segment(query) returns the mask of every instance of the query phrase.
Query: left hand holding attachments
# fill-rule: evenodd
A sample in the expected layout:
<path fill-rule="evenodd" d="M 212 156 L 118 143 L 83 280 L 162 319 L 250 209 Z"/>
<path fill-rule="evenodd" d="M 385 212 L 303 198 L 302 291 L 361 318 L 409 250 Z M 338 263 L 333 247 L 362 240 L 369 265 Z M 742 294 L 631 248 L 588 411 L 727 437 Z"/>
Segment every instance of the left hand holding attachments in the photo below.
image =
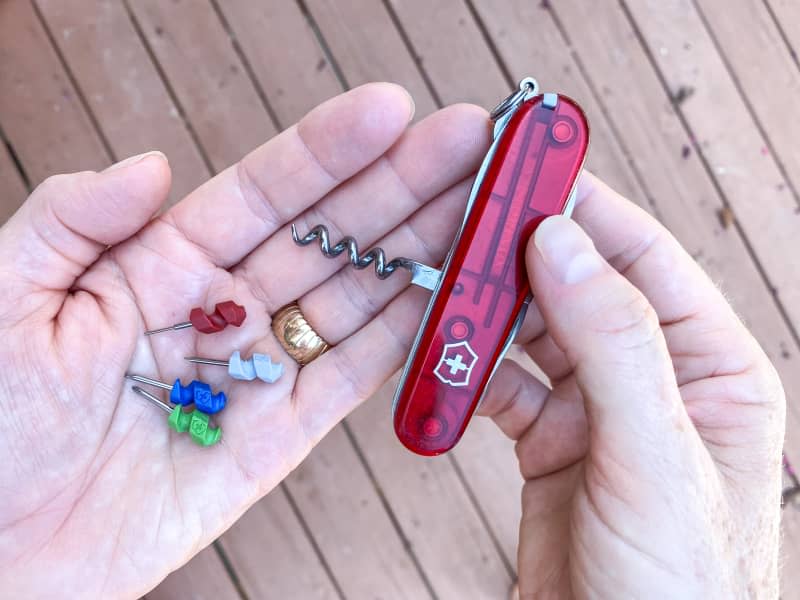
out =
<path fill-rule="evenodd" d="M 219 536 L 245 510 L 291 472 L 326 433 L 378 389 L 397 368 L 406 349 L 391 343 L 380 312 L 398 295 L 401 316 L 419 309 L 397 290 L 367 313 L 340 301 L 335 323 L 326 320 L 328 301 L 338 288 L 334 271 L 299 264 L 288 226 L 297 215 L 316 210 L 341 217 L 340 225 L 375 240 L 408 229 L 409 218 L 419 225 L 422 245 L 453 220 L 449 210 L 464 193 L 457 186 L 474 171 L 487 142 L 486 114 L 477 107 L 461 105 L 447 108 L 409 127 L 414 105 L 399 85 L 366 84 L 331 100 L 162 212 L 170 187 L 170 164 L 159 152 L 132 158 L 105 171 L 55 175 L 36 188 L 22 207 L 0 230 L 0 333 L 3 337 L 0 387 L 11 401 L 0 414 L 0 436 L 11 458 L 0 463 L 0 488 L 15 491 L 3 498 L 0 589 L 11 598 L 57 597 L 77 591 L 88 597 L 141 597 L 198 549 Z M 211 304 L 231 297 L 251 314 L 234 336 L 239 348 L 264 348 L 286 367 L 276 386 L 236 384 L 236 401 L 224 409 L 225 451 L 205 452 L 200 460 L 182 460 L 172 447 L 181 440 L 140 427 L 143 412 L 124 378 L 125 373 L 179 373 L 169 359 L 190 354 L 225 359 L 235 348 L 214 347 L 215 336 L 176 334 L 142 343 L 142 322 L 150 329 L 170 324 L 167 315 L 189 314 L 186 298 L 203 299 L 212 290 Z M 298 297 L 321 335 L 328 336 L 332 348 L 304 369 L 288 366 L 271 328 L 270 317 Z M 357 216 L 366 196 L 387 195 L 381 218 L 369 223 Z M 119 509 L 119 497 L 136 498 L 164 510 L 144 510 L 134 519 Z M 69 548 L 91 548 L 98 559 L 71 569 Z M 384 166 L 389 159 L 397 173 L 397 187 L 387 191 Z M 192 535 L 153 535 L 154 531 L 178 531 L 191 520 Z M 213 477 L 200 495 L 195 485 L 166 485 L 170 481 L 198 482 Z M 223 221 L 229 235 L 207 235 Z M 395 328 L 407 327 L 407 320 L 388 315 Z"/>

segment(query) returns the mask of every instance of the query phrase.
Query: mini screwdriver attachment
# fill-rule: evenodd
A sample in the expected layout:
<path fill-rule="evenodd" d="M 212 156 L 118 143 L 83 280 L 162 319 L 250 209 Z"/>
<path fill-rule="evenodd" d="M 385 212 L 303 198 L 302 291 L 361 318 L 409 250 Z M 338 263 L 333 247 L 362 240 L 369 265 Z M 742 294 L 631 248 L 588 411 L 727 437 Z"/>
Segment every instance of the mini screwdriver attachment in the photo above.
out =
<path fill-rule="evenodd" d="M 208 414 L 195 410 L 184 412 L 181 405 L 171 407 L 161 400 L 138 386 L 132 386 L 133 391 L 146 399 L 166 412 L 169 416 L 167 421 L 169 426 L 178 433 L 188 432 L 192 440 L 200 446 L 210 446 L 215 444 L 221 439 L 222 431 L 220 427 L 215 428 L 210 426 Z"/>
<path fill-rule="evenodd" d="M 170 391 L 170 403 L 185 407 L 193 403 L 200 412 L 208 414 L 214 414 L 220 411 L 226 406 L 227 398 L 223 392 L 214 394 L 208 384 L 195 380 L 184 386 L 178 378 L 172 385 L 146 377 L 138 375 L 126 374 L 127 379 L 161 388 Z"/>
<path fill-rule="evenodd" d="M 285 372 L 282 363 L 273 363 L 268 355 L 255 353 L 248 359 L 242 359 L 239 350 L 232 353 L 228 361 L 196 357 L 186 357 L 187 361 L 194 363 L 214 365 L 227 367 L 229 376 L 235 380 L 251 381 L 257 378 L 268 383 L 273 383 Z"/>
<path fill-rule="evenodd" d="M 172 331 L 192 327 L 203 333 L 213 333 L 221 331 L 228 325 L 239 327 L 246 318 L 246 311 L 244 307 L 230 300 L 216 304 L 214 313 L 207 314 L 201 307 L 193 308 L 190 312 L 188 321 L 179 323 L 168 327 L 146 331 L 147 336 L 167 331 Z"/>

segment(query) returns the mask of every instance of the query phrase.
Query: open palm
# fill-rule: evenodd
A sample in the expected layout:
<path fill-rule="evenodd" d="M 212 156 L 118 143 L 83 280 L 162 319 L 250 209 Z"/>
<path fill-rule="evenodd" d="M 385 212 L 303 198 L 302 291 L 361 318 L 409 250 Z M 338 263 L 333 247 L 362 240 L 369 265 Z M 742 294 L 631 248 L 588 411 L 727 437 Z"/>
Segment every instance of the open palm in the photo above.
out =
<path fill-rule="evenodd" d="M 414 106 L 401 87 L 373 83 L 333 99 L 153 220 L 169 189 L 169 167 L 157 152 L 125 161 L 103 172 L 56 176 L 44 182 L 0 232 L 0 332 L 2 336 L 0 386 L 4 405 L 0 420 L 2 510 L 0 524 L 0 587 L 14 597 L 119 597 L 144 593 L 229 526 L 241 513 L 288 474 L 322 436 L 397 369 L 406 353 L 426 300 L 401 273 L 383 282 L 294 245 L 288 227 L 294 221 L 301 231 L 323 221 L 334 235 L 352 234 L 363 244 L 380 242 L 391 251 L 434 263 L 442 259 L 464 205 L 471 176 L 488 144 L 489 130 L 484 111 L 468 106 L 449 107 L 406 131 Z M 229 405 L 215 420 L 225 433 L 219 445 L 203 449 L 167 428 L 166 415 L 132 393 L 124 378 L 126 371 L 169 381 L 199 377 L 229 394 Z M 301 370 L 284 352 L 270 331 L 270 315 L 296 298 L 309 321 L 335 348 Z M 196 371 L 183 357 L 193 355 L 225 359 L 237 348 L 244 357 L 259 351 L 286 365 L 285 374 L 275 384 L 231 381 L 223 368 L 208 366 Z M 208 308 L 228 298 L 246 306 L 248 316 L 243 326 L 204 336 L 191 329 L 144 338 L 143 331 L 185 320 L 192 306 Z M 40 565 L 64 565 L 64 572 L 42 574 Z"/>

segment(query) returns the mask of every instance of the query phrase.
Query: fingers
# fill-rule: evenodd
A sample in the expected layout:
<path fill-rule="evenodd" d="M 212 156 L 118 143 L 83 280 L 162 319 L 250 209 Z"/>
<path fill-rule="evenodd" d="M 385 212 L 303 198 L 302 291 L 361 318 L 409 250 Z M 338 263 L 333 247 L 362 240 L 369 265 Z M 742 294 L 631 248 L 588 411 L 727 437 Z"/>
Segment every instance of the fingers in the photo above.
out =
<path fill-rule="evenodd" d="M 362 252 L 403 222 L 423 205 L 473 172 L 478 166 L 488 144 L 490 135 L 486 111 L 470 105 L 455 105 L 433 114 L 409 130 L 385 156 L 339 187 L 295 220 L 302 236 L 315 225 L 324 224 L 329 230 L 333 244 L 348 234 L 356 239 Z M 273 311 L 311 290 L 347 264 L 344 256 L 335 261 L 323 257 L 316 246 L 300 247 L 294 243 L 288 224 L 249 255 L 233 272 L 249 282 L 256 295 Z"/>
<path fill-rule="evenodd" d="M 594 242 L 598 250 L 618 272 L 622 273 L 649 301 L 663 326 L 668 346 L 675 359 L 674 365 L 679 384 L 715 374 L 735 373 L 747 367 L 758 350 L 751 337 L 719 290 L 700 267 L 669 232 L 653 218 L 590 174 L 585 174 L 580 181 L 578 198 L 573 216 Z"/>
<path fill-rule="evenodd" d="M 405 89 L 393 84 L 376 83 L 362 86 L 334 98 L 315 108 L 297 124 L 278 135 L 196 190 L 169 211 L 164 218 L 207 254 L 214 264 L 226 268 L 238 262 L 270 235 L 341 183 L 356 174 L 383 154 L 401 135 L 413 115 L 413 103 Z"/>
<path fill-rule="evenodd" d="M 405 270 L 400 270 L 386 279 L 380 280 L 371 266 L 364 270 L 357 270 L 346 264 L 340 271 L 300 299 L 299 304 L 303 313 L 319 334 L 330 343 L 336 344 L 362 327 L 387 305 L 390 300 L 409 285 L 409 277 Z M 377 243 L 387 254 L 387 261 L 401 255 L 431 265 L 440 265 L 448 250 L 465 207 L 471 181 L 465 180 L 445 192 L 398 227 Z"/>
<path fill-rule="evenodd" d="M 490 383 L 485 397 L 478 410 L 478 414 L 491 417 L 506 435 L 517 442 L 516 451 L 519 460 L 521 473 L 525 479 L 533 479 L 561 470 L 584 457 L 587 449 L 588 434 L 582 397 L 574 380 L 567 381 L 551 390 L 516 362 L 506 359 L 501 364 Z"/>
<path fill-rule="evenodd" d="M 170 185 L 170 170 L 165 156 L 156 152 L 129 158 L 100 173 L 88 172 L 53 176 L 37 187 L 20 210 L 0 231 L 0 269 L 15 285 L 4 285 L 2 291 L 3 303 L 17 316 L 29 314 L 38 308 L 45 308 L 44 318 L 50 318 L 58 312 L 63 295 L 108 246 L 118 243 L 134 234 L 146 223 L 165 201 Z"/>
<path fill-rule="evenodd" d="M 585 401 L 593 458 L 600 457 L 615 466 L 615 474 L 622 477 L 621 467 L 633 481 L 648 478 L 651 461 L 678 464 L 689 446 L 698 444 L 699 440 L 684 409 L 666 343 L 655 311 L 642 293 L 607 263 L 595 249 L 589 237 L 569 218 L 558 216 L 543 220 L 527 250 L 527 262 L 533 290 L 549 332 L 555 342 L 564 352 L 575 373 L 576 381 Z"/>
<path fill-rule="evenodd" d="M 505 359 L 499 366 L 488 387 L 484 398 L 476 413 L 492 418 L 504 433 L 513 440 L 517 440 L 530 428 L 540 415 L 551 390 L 513 360 Z"/>
<path fill-rule="evenodd" d="M 678 381 L 680 385 L 714 374 L 734 373 L 743 369 L 760 353 L 750 336 L 715 285 L 668 231 L 648 214 L 609 188 L 590 173 L 584 172 L 578 184 L 578 197 L 573 217 L 593 240 L 600 254 L 641 291 L 653 307 L 663 327 L 668 346 L 673 356 Z M 564 375 L 568 365 L 563 355 L 552 342 L 537 307 L 532 306 L 517 339 L 550 377 L 558 378 Z"/>
<path fill-rule="evenodd" d="M 300 370 L 295 390 L 298 401 L 298 413 L 304 421 L 303 427 L 310 442 L 315 443 L 337 423 L 363 401 L 372 395 L 401 365 L 407 356 L 429 297 L 429 291 L 412 286 L 400 294 L 382 311 L 364 327 Z"/>

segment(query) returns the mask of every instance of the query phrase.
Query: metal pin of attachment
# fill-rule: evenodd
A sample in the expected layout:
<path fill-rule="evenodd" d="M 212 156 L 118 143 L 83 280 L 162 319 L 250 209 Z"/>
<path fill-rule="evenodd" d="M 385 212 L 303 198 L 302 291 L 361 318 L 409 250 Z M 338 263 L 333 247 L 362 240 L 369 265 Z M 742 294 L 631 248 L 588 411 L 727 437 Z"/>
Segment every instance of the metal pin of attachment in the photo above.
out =
<path fill-rule="evenodd" d="M 166 327 L 144 332 L 147 336 L 168 331 L 173 331 L 193 327 L 202 333 L 214 333 L 222 330 L 229 325 L 239 327 L 246 318 L 246 311 L 243 306 L 229 300 L 223 302 L 216 304 L 214 312 L 209 314 L 205 313 L 202 308 L 197 307 L 191 310 L 188 321 Z"/>
<path fill-rule="evenodd" d="M 232 353 L 228 361 L 198 357 L 184 357 L 188 362 L 228 367 L 228 375 L 235 380 L 251 381 L 257 378 L 268 383 L 274 383 L 285 372 L 282 363 L 273 363 L 270 357 L 256 352 L 248 359 L 242 359 L 239 350 Z"/>
<path fill-rule="evenodd" d="M 126 374 L 127 379 L 168 390 L 170 394 L 169 399 L 172 404 L 184 406 L 194 404 L 199 411 L 208 414 L 214 414 L 220 411 L 226 406 L 227 398 L 223 392 L 214 394 L 210 386 L 204 382 L 195 380 L 186 386 L 181 383 L 180 379 L 176 379 L 172 385 L 150 378 L 138 375 Z"/>
<path fill-rule="evenodd" d="M 145 398 L 168 414 L 168 425 L 178 433 L 188 432 L 192 440 L 199 445 L 206 446 L 214 445 L 221 439 L 222 431 L 220 427 L 211 427 L 208 414 L 195 410 L 185 413 L 180 405 L 172 407 L 147 391 L 137 386 L 133 386 L 132 391 Z"/>

